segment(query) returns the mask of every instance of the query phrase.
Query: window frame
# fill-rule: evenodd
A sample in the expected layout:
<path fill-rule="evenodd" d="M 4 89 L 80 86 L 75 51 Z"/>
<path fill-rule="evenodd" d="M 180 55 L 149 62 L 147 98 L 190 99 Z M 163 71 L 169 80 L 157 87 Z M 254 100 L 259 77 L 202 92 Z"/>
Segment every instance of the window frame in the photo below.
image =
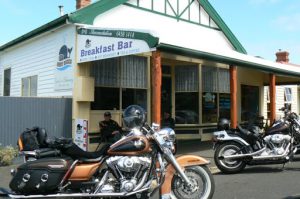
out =
<path fill-rule="evenodd" d="M 186 63 L 181 63 L 181 62 L 176 60 L 176 62 L 172 64 L 170 64 L 171 68 L 172 84 L 172 103 L 174 107 L 172 111 L 172 116 L 175 120 L 176 114 L 176 93 L 198 93 L 198 123 L 190 124 L 174 124 L 179 127 L 190 126 L 197 126 L 201 125 L 202 120 L 202 116 L 201 112 L 202 108 L 202 102 L 200 94 L 202 90 L 201 83 L 201 65 L 197 63 L 190 62 Z M 176 72 L 175 68 L 178 67 L 184 67 L 187 66 L 193 66 L 197 68 L 198 74 L 198 86 L 197 84 L 198 90 L 196 91 L 176 91 Z M 161 65 L 167 65 L 169 64 L 165 63 Z"/>
<path fill-rule="evenodd" d="M 130 89 L 145 90 L 146 92 L 146 96 L 147 100 L 146 105 L 147 110 L 149 110 L 150 106 L 150 98 L 151 94 L 150 89 L 151 84 L 150 81 L 150 58 L 146 56 L 132 55 L 128 55 L 130 56 L 141 57 L 146 59 L 146 81 L 146 87 L 144 88 L 140 88 L 124 87 L 121 82 L 122 72 L 121 65 L 121 61 L 122 57 L 118 57 L 112 58 L 110 59 L 117 59 L 118 74 L 117 75 L 120 80 L 119 84 L 116 86 L 99 85 L 95 85 L 95 88 L 114 88 L 119 90 L 119 105 L 118 103 L 119 109 L 113 110 L 108 110 L 111 111 L 123 111 L 122 107 L 123 105 L 123 89 Z M 92 109 L 92 105 L 90 105 L 90 110 L 93 111 L 104 111 L 108 109 Z M 91 67 L 95 67 L 97 66 L 93 66 Z M 151 112 L 150 110 L 149 114 Z M 93 103 L 92 101 L 91 104 Z"/>
<path fill-rule="evenodd" d="M 12 69 L 11 71 L 11 67 L 7 68 L 6 67 L 3 71 L 3 96 L 11 96 L 11 75 L 12 77 L 11 73 Z M 8 93 L 6 93 L 7 88 L 6 81 L 6 74 L 5 76 L 6 71 L 10 71 L 9 74 L 9 82 Z"/>
<path fill-rule="evenodd" d="M 286 107 L 290 112 L 292 109 L 293 99 L 292 88 L 290 87 L 284 87 L 284 107 Z M 289 90 L 290 92 L 288 93 L 287 91 Z M 289 100 L 286 99 L 289 98 Z"/>
<path fill-rule="evenodd" d="M 219 78 L 219 70 L 221 69 L 225 69 L 229 74 L 229 67 L 223 67 L 217 66 L 214 64 L 202 64 L 201 67 L 201 71 L 200 75 L 201 75 L 200 81 L 201 87 L 201 119 L 200 124 L 203 125 L 213 125 L 217 124 L 217 120 L 216 122 L 203 122 L 203 118 L 202 113 L 203 115 L 202 97 L 204 93 L 209 93 L 209 92 L 204 90 L 203 87 L 203 77 L 202 68 L 205 67 L 213 67 L 216 69 L 217 73 L 217 79 L 216 81 L 217 91 L 211 91 L 210 93 L 216 94 L 217 106 L 217 118 L 221 117 L 220 116 L 220 94 L 230 94 L 230 88 L 229 88 L 229 92 L 220 92 L 219 83 L 220 79 Z M 230 80 L 229 82 L 229 86 L 230 86 Z M 231 101 L 230 102 L 231 104 Z"/>
<path fill-rule="evenodd" d="M 38 95 L 38 75 L 31 75 L 33 76 L 29 76 L 21 78 L 21 96 L 24 97 L 37 97 Z M 35 78 L 36 76 L 36 95 L 32 95 L 32 86 L 33 78 Z M 24 95 L 23 79 L 24 80 L 28 80 L 29 84 L 28 82 L 28 86 L 27 95 Z"/>

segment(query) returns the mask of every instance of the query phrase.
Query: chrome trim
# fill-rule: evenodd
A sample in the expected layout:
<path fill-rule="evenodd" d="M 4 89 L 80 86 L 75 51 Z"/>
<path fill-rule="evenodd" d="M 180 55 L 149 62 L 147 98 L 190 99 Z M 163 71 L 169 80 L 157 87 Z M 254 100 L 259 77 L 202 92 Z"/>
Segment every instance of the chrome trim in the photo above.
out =
<path fill-rule="evenodd" d="M 254 156 L 260 153 L 262 153 L 262 150 L 266 148 L 264 148 L 261 150 L 254 153 L 248 154 L 243 154 L 227 156 L 223 156 L 224 159 L 231 159 L 247 157 L 252 157 L 254 161 L 255 160 L 265 160 L 274 159 L 283 158 L 288 155 L 289 152 L 290 142 L 287 147 L 286 148 L 286 149 L 283 154 L 279 155 L 275 155 L 259 156 Z"/>
<path fill-rule="evenodd" d="M 219 141 L 235 141 L 247 146 L 251 145 L 243 139 L 239 137 L 235 137 L 231 136 L 224 130 L 222 131 L 217 131 L 213 133 L 214 138 Z"/>
<path fill-rule="evenodd" d="M 251 157 L 255 155 L 257 155 L 261 153 L 266 150 L 266 145 L 265 147 L 261 149 L 258 151 L 252 153 L 244 154 L 231 155 L 225 156 L 220 156 L 223 157 L 225 159 L 231 159 L 238 158 L 247 157 Z"/>
<path fill-rule="evenodd" d="M 108 177 L 109 173 L 109 171 L 106 171 L 101 180 L 98 184 L 94 192 L 94 194 L 97 194 L 102 187 L 106 181 Z"/>
<path fill-rule="evenodd" d="M 142 178 L 140 182 L 133 190 L 134 191 L 136 191 L 142 187 L 145 183 L 147 178 L 148 172 L 145 172 L 145 173 Z"/>

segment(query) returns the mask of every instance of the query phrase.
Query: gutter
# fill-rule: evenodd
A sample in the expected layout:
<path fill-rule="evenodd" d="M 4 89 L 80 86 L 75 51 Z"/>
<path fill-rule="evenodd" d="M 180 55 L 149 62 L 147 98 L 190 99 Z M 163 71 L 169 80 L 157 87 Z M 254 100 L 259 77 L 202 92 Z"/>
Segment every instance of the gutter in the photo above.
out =
<path fill-rule="evenodd" d="M 32 38 L 36 36 L 46 32 L 61 25 L 69 23 L 68 22 L 69 16 L 70 15 L 66 14 L 48 23 L 43 25 L 38 28 L 31 31 L 9 42 L 1 46 L 0 47 L 0 52 L 3 51 L 8 48 L 20 43 L 24 41 Z"/>

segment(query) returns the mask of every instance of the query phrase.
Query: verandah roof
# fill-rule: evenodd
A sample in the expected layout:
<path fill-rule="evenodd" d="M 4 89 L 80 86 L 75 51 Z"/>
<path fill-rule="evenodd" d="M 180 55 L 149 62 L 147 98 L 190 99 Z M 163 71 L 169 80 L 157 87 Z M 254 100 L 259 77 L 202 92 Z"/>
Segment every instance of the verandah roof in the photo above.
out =
<path fill-rule="evenodd" d="M 258 70 L 269 73 L 273 73 L 277 75 L 289 76 L 299 78 L 300 82 L 300 67 L 298 66 L 286 64 L 279 63 L 248 55 L 244 54 L 234 51 L 211 52 L 207 51 L 201 51 L 172 45 L 164 43 L 160 43 L 157 48 L 163 51 L 169 52 L 180 55 L 209 60 L 231 65 L 250 68 Z"/>

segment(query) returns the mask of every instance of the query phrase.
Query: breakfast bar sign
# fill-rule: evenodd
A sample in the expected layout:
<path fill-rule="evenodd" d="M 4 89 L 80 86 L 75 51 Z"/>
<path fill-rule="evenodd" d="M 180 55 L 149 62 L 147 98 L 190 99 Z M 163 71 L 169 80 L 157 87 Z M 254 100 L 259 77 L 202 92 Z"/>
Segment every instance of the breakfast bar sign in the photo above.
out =
<path fill-rule="evenodd" d="M 78 34 L 77 40 L 78 44 L 77 53 L 77 63 L 87 62 L 91 61 L 111 58 L 116 57 L 149 52 L 154 50 L 158 43 L 158 38 L 153 36 L 149 33 L 133 31 L 123 30 L 94 29 L 79 28 L 77 32 Z"/>

